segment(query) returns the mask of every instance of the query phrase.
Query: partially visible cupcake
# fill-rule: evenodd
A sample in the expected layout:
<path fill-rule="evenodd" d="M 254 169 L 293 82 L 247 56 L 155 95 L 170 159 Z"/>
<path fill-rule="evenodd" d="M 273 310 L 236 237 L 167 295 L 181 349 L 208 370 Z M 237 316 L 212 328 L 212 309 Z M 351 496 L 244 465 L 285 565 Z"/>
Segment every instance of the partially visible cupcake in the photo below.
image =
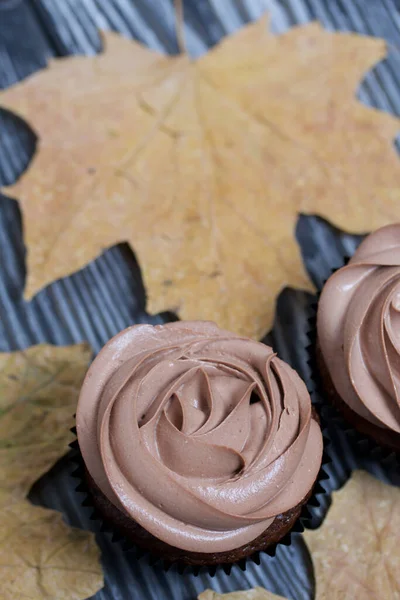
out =
<path fill-rule="evenodd" d="M 400 452 L 400 224 L 385 226 L 369 235 L 361 244 L 347 265 L 335 272 L 328 280 L 323 288 L 318 306 L 317 319 L 317 361 L 325 393 L 350 424 L 361 433 L 371 438 L 381 446 L 391 451 Z"/>
<path fill-rule="evenodd" d="M 279 541 L 292 529 L 311 494 L 320 469 L 323 449 L 322 435 L 305 385 L 294 370 L 278 358 L 268 346 L 227 332 L 208 322 L 177 322 L 160 326 L 140 325 L 126 329 L 107 343 L 90 367 L 82 388 L 77 411 L 77 434 L 93 502 L 107 523 L 139 546 L 169 561 L 197 565 L 216 565 L 236 562 Z"/>

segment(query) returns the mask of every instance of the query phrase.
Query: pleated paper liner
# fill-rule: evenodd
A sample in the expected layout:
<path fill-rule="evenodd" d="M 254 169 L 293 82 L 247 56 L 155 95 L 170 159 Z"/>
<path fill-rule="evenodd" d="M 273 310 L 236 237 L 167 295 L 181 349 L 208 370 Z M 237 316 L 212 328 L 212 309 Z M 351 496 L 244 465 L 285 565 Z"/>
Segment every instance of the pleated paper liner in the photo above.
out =
<path fill-rule="evenodd" d="M 365 458 L 368 457 L 381 463 L 390 470 L 398 471 L 400 467 L 400 453 L 387 446 L 378 443 L 372 436 L 358 430 L 353 424 L 348 421 L 338 405 L 330 400 L 318 364 L 317 331 L 316 327 L 318 304 L 322 290 L 327 280 L 325 280 L 317 293 L 316 298 L 310 302 L 308 319 L 309 329 L 307 333 L 309 343 L 306 349 L 309 361 L 311 386 L 309 384 L 309 390 L 314 406 L 318 412 L 321 420 L 321 425 L 328 436 L 327 430 L 329 426 L 333 424 L 345 434 L 349 443 L 357 454 Z M 343 255 L 343 265 L 331 270 L 331 275 L 344 266 L 349 262 L 350 257 Z"/>
<path fill-rule="evenodd" d="M 86 471 L 77 438 L 70 445 L 72 450 L 71 459 L 75 466 L 72 476 L 79 481 L 75 491 L 86 494 L 81 504 L 92 509 L 90 520 L 94 522 L 94 528 L 97 532 L 101 532 L 111 535 L 111 541 L 119 544 L 123 550 L 131 555 L 133 560 L 146 559 L 150 565 L 160 565 L 166 572 L 172 568 L 177 570 L 179 574 L 190 573 L 197 575 L 207 572 L 212 578 L 217 572 L 223 570 L 228 576 L 235 565 L 245 572 L 248 560 L 259 565 L 261 553 L 274 557 L 279 545 L 287 546 L 291 545 L 293 533 L 303 532 L 305 528 L 313 528 L 314 509 L 320 506 L 320 496 L 327 494 L 321 482 L 330 478 L 324 466 L 332 461 L 326 449 L 329 442 L 324 434 L 324 451 L 321 467 L 310 497 L 303 507 L 291 530 L 278 541 L 265 548 L 235 562 L 209 565 L 192 565 L 179 560 L 171 562 L 164 556 L 158 555 L 153 551 L 142 548 L 131 540 L 112 522 L 101 513 L 95 505 L 92 491 L 87 481 Z M 70 429 L 76 436 L 76 427 Z"/>

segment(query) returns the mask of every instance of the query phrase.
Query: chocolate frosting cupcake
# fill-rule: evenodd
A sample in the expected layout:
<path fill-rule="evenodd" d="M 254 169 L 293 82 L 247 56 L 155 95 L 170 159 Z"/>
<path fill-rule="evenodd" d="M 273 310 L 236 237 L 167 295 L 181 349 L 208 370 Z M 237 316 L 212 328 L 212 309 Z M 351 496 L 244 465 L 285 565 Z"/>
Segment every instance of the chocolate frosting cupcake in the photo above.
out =
<path fill-rule="evenodd" d="M 138 524 L 152 536 L 169 546 L 188 553 L 223 554 L 245 546 L 261 536 L 264 545 L 269 538 L 261 535 L 270 529 L 276 533 L 276 520 L 306 501 L 319 472 L 322 454 L 322 436 L 318 423 L 313 419 L 310 398 L 305 385 L 293 369 L 278 358 L 268 346 L 227 332 L 208 322 L 179 322 L 160 326 L 138 325 L 121 332 L 104 347 L 90 368 L 81 391 L 77 414 L 77 434 L 82 455 L 90 478 L 106 500 L 126 518 Z"/>
<path fill-rule="evenodd" d="M 317 319 L 317 331 L 321 370 L 328 387 L 342 406 L 347 417 L 362 431 L 371 435 L 380 442 L 386 443 L 394 449 L 400 450 L 400 223 L 379 229 L 364 240 L 348 264 L 334 273 L 325 284 L 319 301 Z"/>

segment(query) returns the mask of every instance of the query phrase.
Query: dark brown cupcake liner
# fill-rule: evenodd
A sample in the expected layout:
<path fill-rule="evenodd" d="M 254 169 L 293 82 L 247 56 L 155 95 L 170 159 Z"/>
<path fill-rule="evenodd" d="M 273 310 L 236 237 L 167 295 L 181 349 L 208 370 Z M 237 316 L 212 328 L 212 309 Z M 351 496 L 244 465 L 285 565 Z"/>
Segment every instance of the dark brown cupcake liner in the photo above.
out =
<path fill-rule="evenodd" d="M 310 301 L 308 322 L 309 328 L 307 333 L 308 343 L 306 350 L 308 357 L 307 363 L 310 369 L 310 379 L 308 387 L 312 399 L 313 405 L 317 411 L 321 420 L 321 426 L 329 440 L 329 426 L 332 424 L 343 433 L 351 446 L 358 455 L 364 458 L 368 457 L 381 463 L 390 470 L 398 471 L 400 467 L 400 453 L 380 444 L 370 435 L 360 432 L 349 422 L 341 411 L 327 396 L 326 387 L 318 365 L 317 326 L 317 310 L 322 290 L 327 280 L 325 280 L 314 298 Z M 342 265 L 331 270 L 331 276 L 350 261 L 350 256 L 344 256 Z"/>
<path fill-rule="evenodd" d="M 262 550 L 253 553 L 235 562 L 210 565 L 193 565 L 180 561 L 171 562 L 166 558 L 151 551 L 142 548 L 131 540 L 98 510 L 94 503 L 92 491 L 87 481 L 84 461 L 80 451 L 78 440 L 76 438 L 70 445 L 71 451 L 71 462 L 75 464 L 71 476 L 79 482 L 74 491 L 85 494 L 81 505 L 91 509 L 90 519 L 93 523 L 95 532 L 105 533 L 111 536 L 111 541 L 120 545 L 124 551 L 132 555 L 133 560 L 143 559 L 151 565 L 160 565 L 165 572 L 175 568 L 179 574 L 190 573 L 196 576 L 202 573 L 207 573 L 212 577 L 221 570 L 229 575 L 233 567 L 237 566 L 244 572 L 249 561 L 259 565 L 261 554 L 266 554 L 274 558 L 278 545 L 291 546 L 293 533 L 302 533 L 306 528 L 310 529 L 314 528 L 313 522 L 317 516 L 315 512 L 321 505 L 320 498 L 328 493 L 321 483 L 330 478 L 325 466 L 332 462 L 327 449 L 330 443 L 323 430 L 324 448 L 321 467 L 308 500 L 303 506 L 300 514 L 290 531 L 279 540 Z M 76 437 L 76 428 L 72 427 L 71 431 Z"/>

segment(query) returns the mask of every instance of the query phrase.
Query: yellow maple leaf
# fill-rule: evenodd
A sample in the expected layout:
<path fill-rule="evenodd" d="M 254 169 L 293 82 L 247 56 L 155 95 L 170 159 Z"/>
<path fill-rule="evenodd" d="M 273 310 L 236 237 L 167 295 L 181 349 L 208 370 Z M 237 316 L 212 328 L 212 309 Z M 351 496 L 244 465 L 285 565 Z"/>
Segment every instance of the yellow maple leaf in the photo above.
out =
<path fill-rule="evenodd" d="M 303 535 L 310 550 L 315 570 L 316 586 L 316 600 L 398 600 L 400 596 L 400 557 L 398 536 L 400 528 L 400 489 L 383 483 L 363 471 L 356 471 L 341 490 L 333 493 L 332 505 L 321 527 L 314 531 L 307 530 Z"/>
<path fill-rule="evenodd" d="M 42 344 L 23 351 L 0 354 L 0 488 L 20 497 L 25 497 L 34 482 L 48 470 L 68 449 L 68 444 L 73 438 L 69 430 L 74 423 L 74 415 L 80 388 L 87 368 L 91 353 L 90 347 L 86 344 L 64 347 L 59 347 Z"/>
<path fill-rule="evenodd" d="M 0 595 L 3 600 L 14 600 L 25 598 L 45 600 L 79 600 L 91 596 L 103 586 L 103 580 L 99 550 L 95 542 L 94 535 L 68 526 L 63 522 L 61 514 L 54 511 L 34 506 L 26 500 L 16 500 L 10 495 L 5 496 L 0 491 Z"/>
<path fill-rule="evenodd" d="M 360 104 L 354 95 L 363 73 L 385 55 L 384 41 L 345 33 L 329 33 L 314 23 L 295 28 L 277 37 L 269 32 L 264 18 L 231 36 L 194 62 L 187 55 L 163 56 L 115 34 L 104 33 L 104 53 L 93 57 L 74 57 L 52 60 L 47 68 L 0 94 L 0 104 L 28 121 L 39 136 L 38 147 L 30 168 L 8 192 L 20 200 L 23 214 L 28 273 L 26 292 L 28 297 L 53 280 L 81 268 L 104 249 L 118 242 L 127 240 L 137 254 L 142 269 L 151 313 L 172 308 L 184 319 L 206 318 L 239 333 L 259 337 L 271 326 L 275 296 L 286 284 L 310 289 L 293 233 L 298 213 L 318 213 L 343 228 L 360 233 L 399 218 L 400 174 L 392 141 L 398 129 L 398 119 Z"/>
<path fill-rule="evenodd" d="M 23 351 L 8 353 L 0 353 L 0 564 L 1 598 L 5 600 L 14 600 L 18 598 L 32 598 L 76 600 L 86 598 L 102 587 L 103 579 L 98 550 L 93 534 L 68 527 L 57 512 L 32 505 L 26 498 L 32 484 L 53 465 L 56 460 L 66 452 L 71 436 L 69 429 L 72 424 L 79 391 L 91 354 L 89 346 L 85 344 L 67 347 L 48 346 L 43 344 Z"/>

